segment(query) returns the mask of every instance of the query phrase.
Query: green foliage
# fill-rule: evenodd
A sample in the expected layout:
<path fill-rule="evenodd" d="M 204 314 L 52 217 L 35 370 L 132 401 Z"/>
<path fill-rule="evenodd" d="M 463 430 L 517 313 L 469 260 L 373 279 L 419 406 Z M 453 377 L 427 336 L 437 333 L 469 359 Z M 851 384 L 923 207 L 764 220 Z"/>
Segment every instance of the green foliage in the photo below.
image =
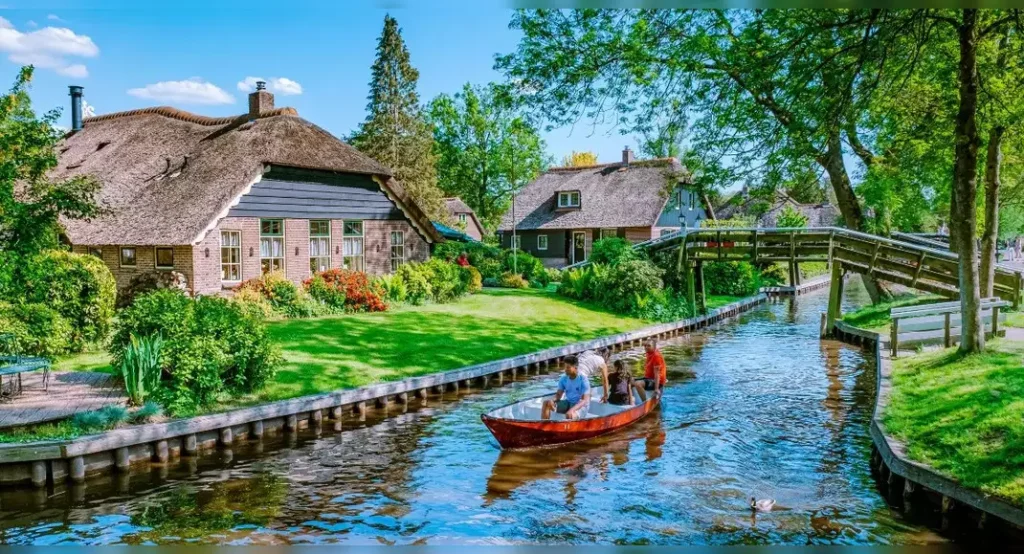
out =
<path fill-rule="evenodd" d="M 443 199 L 443 194 L 437 185 L 433 136 L 431 127 L 421 112 L 419 97 L 416 90 L 419 73 L 411 66 L 409 55 L 396 20 L 389 15 L 385 15 L 383 30 L 378 43 L 371 77 L 366 119 L 352 135 L 349 142 L 358 149 L 394 172 L 394 176 L 423 212 L 433 221 L 447 221 L 449 217 Z"/>
<path fill-rule="evenodd" d="M 663 272 L 652 263 L 646 260 L 638 260 L 634 259 L 624 261 L 612 266 L 602 280 L 597 290 L 598 301 L 604 306 L 618 313 L 633 314 L 643 310 L 652 302 L 654 295 L 662 290 L 663 284 L 661 277 Z"/>
<path fill-rule="evenodd" d="M 509 103 L 503 101 L 496 86 L 476 87 L 466 84 L 460 92 L 452 96 L 443 94 L 432 100 L 428 108 L 428 117 L 434 128 L 434 150 L 437 160 L 438 185 L 446 194 L 461 197 L 476 213 L 486 228 L 493 230 L 509 206 L 513 192 L 533 180 L 546 165 L 545 144 L 536 128 L 513 110 Z"/>
<path fill-rule="evenodd" d="M 113 276 L 105 264 L 96 257 L 57 250 L 49 250 L 27 258 L 17 272 L 16 282 L 27 302 L 45 304 L 63 316 L 72 325 L 71 348 L 79 352 L 86 344 L 100 342 L 106 339 L 109 333 L 114 313 L 116 286 Z"/>
<path fill-rule="evenodd" d="M 785 284 L 788 279 L 788 270 L 784 265 L 777 263 L 770 263 L 755 267 L 760 276 L 760 286 L 779 286 Z M 804 265 L 811 266 L 809 262 L 808 264 L 801 264 L 801 273 L 804 274 Z M 808 271 L 812 268 L 808 266 Z M 809 277 L 814 275 L 805 275 Z M 704 277 L 707 278 L 706 272 Z M 817 275 L 822 273 L 814 273 Z"/>
<path fill-rule="evenodd" d="M 76 413 L 70 420 L 72 426 L 82 433 L 94 433 L 104 431 L 115 427 L 127 421 L 129 417 L 126 407 L 111 404 L 94 411 Z"/>
<path fill-rule="evenodd" d="M 387 310 L 387 306 L 382 296 L 382 292 L 365 272 L 334 268 L 318 273 L 304 282 L 304 287 L 314 300 L 326 309 L 317 311 L 332 313 L 369 311 L 374 312 Z"/>
<path fill-rule="evenodd" d="M 298 286 L 286 277 L 283 272 L 277 271 L 267 273 L 255 278 L 243 282 L 234 289 L 238 302 L 255 302 L 254 311 L 266 311 L 267 304 L 274 314 L 289 317 L 308 317 L 332 312 L 334 306 L 321 302 L 314 302 L 302 287 Z M 265 302 L 258 301 L 257 296 L 262 297 Z"/>
<path fill-rule="evenodd" d="M 18 354 L 41 356 L 51 359 L 71 351 L 73 332 L 70 322 L 48 305 L 39 303 L 28 303 L 8 304 L 0 303 L 0 334 L 10 334 L 14 336 L 12 347 Z"/>
<path fill-rule="evenodd" d="M 499 288 L 499 279 L 494 277 L 487 277 L 482 280 L 482 286 L 486 288 Z"/>
<path fill-rule="evenodd" d="M 200 297 L 193 300 L 174 290 L 158 290 L 140 296 L 133 305 L 122 311 L 110 348 L 114 366 L 122 368 L 133 336 L 161 336 L 164 342 L 161 351 L 161 368 L 166 378 L 158 395 L 172 413 L 187 413 L 213 402 L 221 392 L 246 393 L 258 390 L 271 378 L 280 362 L 280 355 L 270 341 L 263 320 L 237 303 L 218 297 Z"/>
<path fill-rule="evenodd" d="M 511 250 L 506 252 L 504 263 L 504 271 L 517 273 L 527 280 L 538 280 L 542 282 L 546 285 L 548 281 L 548 277 L 546 269 L 541 261 L 537 258 L 528 253 L 518 249 L 514 254 Z"/>
<path fill-rule="evenodd" d="M 163 341 L 160 335 L 139 337 L 130 334 L 128 346 L 124 350 L 119 368 L 130 403 L 139 406 L 143 404 L 147 396 L 155 392 L 159 388 L 162 369 L 161 358 L 161 350 L 163 346 Z"/>
<path fill-rule="evenodd" d="M 400 266 L 395 273 L 395 276 L 401 279 L 404 284 L 406 295 L 406 300 L 413 305 L 418 305 L 431 299 L 433 292 L 428 273 L 422 269 L 422 264 L 414 263 L 405 263 Z"/>
<path fill-rule="evenodd" d="M 405 282 L 401 276 L 396 274 L 384 275 L 377 277 L 376 283 L 382 292 L 387 301 L 393 303 L 402 303 L 406 301 L 407 295 L 407 290 Z"/>
<path fill-rule="evenodd" d="M 747 262 L 705 262 L 704 269 L 705 288 L 708 294 L 736 296 L 748 296 L 757 292 L 761 285 L 760 277 L 753 265 Z"/>
<path fill-rule="evenodd" d="M 588 261 L 595 264 L 614 265 L 626 261 L 636 259 L 638 255 L 634 249 L 631 242 L 623 238 L 606 238 L 593 242 L 592 249 Z"/>
<path fill-rule="evenodd" d="M 147 423 L 159 418 L 163 415 L 163 409 L 158 403 L 151 401 L 146 401 L 143 405 L 136 410 L 128 414 L 128 423 L 137 424 Z"/>
<path fill-rule="evenodd" d="M 808 220 L 807 216 L 798 211 L 791 206 L 787 205 L 781 210 L 776 223 L 779 228 L 802 228 L 807 226 Z"/>
<path fill-rule="evenodd" d="M 8 94 L 0 96 L 0 215 L 0 252 L 31 256 L 45 250 L 59 247 L 60 219 L 83 220 L 99 214 L 95 199 L 100 184 L 90 177 L 76 177 L 60 181 L 51 181 L 52 170 L 58 165 L 56 148 L 64 134 L 56 127 L 60 114 L 58 110 L 51 111 L 40 117 L 33 111 L 28 90 L 34 69 L 29 65 L 20 70 Z"/>
<path fill-rule="evenodd" d="M 502 274 L 497 283 L 499 287 L 515 289 L 524 289 L 529 287 L 528 282 L 520 275 L 508 272 Z"/>
<path fill-rule="evenodd" d="M 459 267 L 455 264 L 435 257 L 422 264 L 422 269 L 427 277 L 431 290 L 431 299 L 436 302 L 441 303 L 449 302 L 468 292 L 468 280 L 464 279 Z"/>
<path fill-rule="evenodd" d="M 469 266 L 460 270 L 463 272 L 463 278 L 466 282 L 465 285 L 468 293 L 472 294 L 478 292 L 482 289 L 482 276 L 480 271 L 476 267 Z"/>

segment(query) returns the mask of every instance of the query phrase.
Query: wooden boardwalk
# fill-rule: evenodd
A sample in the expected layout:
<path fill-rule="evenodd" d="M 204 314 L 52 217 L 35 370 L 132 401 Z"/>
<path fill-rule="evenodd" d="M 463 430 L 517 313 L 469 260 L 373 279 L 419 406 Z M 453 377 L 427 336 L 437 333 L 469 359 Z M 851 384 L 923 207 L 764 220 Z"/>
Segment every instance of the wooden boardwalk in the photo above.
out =
<path fill-rule="evenodd" d="M 95 410 L 111 404 L 125 405 L 127 399 L 120 384 L 110 374 L 87 372 L 53 372 L 50 376 L 48 391 L 43 391 L 41 371 L 22 374 L 23 392 L 12 399 L 0 402 L 0 429 L 20 426 L 70 417 L 76 413 Z"/>

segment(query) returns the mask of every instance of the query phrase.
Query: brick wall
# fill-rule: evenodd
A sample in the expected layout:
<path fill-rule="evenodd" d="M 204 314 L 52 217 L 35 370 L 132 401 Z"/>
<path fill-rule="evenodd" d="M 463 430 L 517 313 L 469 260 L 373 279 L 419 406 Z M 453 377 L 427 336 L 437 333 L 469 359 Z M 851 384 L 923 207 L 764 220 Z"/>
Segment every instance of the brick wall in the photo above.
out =
<path fill-rule="evenodd" d="M 285 219 L 284 223 L 285 239 L 285 269 L 286 275 L 291 281 L 299 283 L 310 277 L 309 242 L 309 219 Z"/>
<path fill-rule="evenodd" d="M 136 267 L 120 267 L 120 245 L 106 245 L 95 247 L 77 245 L 72 248 L 73 252 L 81 254 L 89 254 L 91 248 L 100 248 L 102 259 L 114 276 L 118 289 L 126 287 L 132 278 L 140 274 L 156 271 L 162 271 L 166 269 L 157 269 L 155 265 L 155 246 L 134 246 L 136 253 Z M 174 246 L 174 266 L 173 270 L 181 273 L 186 277 L 190 290 L 193 286 L 193 247 L 187 246 Z"/>
<path fill-rule="evenodd" d="M 406 261 L 426 261 L 429 257 L 429 245 L 415 229 L 406 221 L 396 221 L 368 220 L 364 223 L 364 240 L 366 272 L 375 275 L 390 273 L 390 249 L 390 231 L 401 231 L 405 232 Z"/>

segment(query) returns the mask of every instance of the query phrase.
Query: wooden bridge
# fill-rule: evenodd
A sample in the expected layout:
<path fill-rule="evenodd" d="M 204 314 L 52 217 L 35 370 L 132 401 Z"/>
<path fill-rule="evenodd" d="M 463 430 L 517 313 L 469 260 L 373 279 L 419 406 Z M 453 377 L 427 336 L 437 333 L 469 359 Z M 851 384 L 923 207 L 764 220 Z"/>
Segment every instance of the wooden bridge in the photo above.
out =
<path fill-rule="evenodd" d="M 959 257 L 947 249 L 931 245 L 923 240 L 910 242 L 834 227 L 818 228 L 756 228 L 687 229 L 637 244 L 636 248 L 652 252 L 676 251 L 678 267 L 683 272 L 689 298 L 695 302 L 703 297 L 703 270 L 704 261 L 746 261 L 758 263 L 788 263 L 791 286 L 800 284 L 800 263 L 825 262 L 831 265 L 832 282 L 826 329 L 831 329 L 839 314 L 844 273 L 856 273 L 955 299 L 959 298 Z M 1011 302 L 1015 310 L 1020 308 L 1023 282 L 1020 271 L 1000 264 L 996 271 L 994 295 Z"/>

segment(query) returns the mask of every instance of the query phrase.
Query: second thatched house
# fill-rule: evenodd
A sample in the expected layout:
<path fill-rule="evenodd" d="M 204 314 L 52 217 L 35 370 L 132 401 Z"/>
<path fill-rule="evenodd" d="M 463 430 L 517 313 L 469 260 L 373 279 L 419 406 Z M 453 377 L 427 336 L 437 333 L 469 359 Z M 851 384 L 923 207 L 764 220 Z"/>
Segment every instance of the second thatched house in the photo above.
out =
<path fill-rule="evenodd" d="M 807 220 L 806 227 L 826 227 L 836 225 L 840 217 L 840 213 L 837 207 L 830 203 L 806 204 L 798 202 L 783 191 L 778 191 L 767 197 L 751 193 L 745 185 L 742 190 L 727 199 L 722 205 L 715 209 L 716 217 L 721 220 L 738 219 L 749 219 L 752 225 L 767 228 L 778 227 L 781 214 L 788 209 L 803 215 Z"/>
<path fill-rule="evenodd" d="M 376 274 L 388 273 L 406 261 L 428 259 L 430 244 L 441 239 L 433 225 L 393 178 L 390 170 L 298 115 L 293 108 L 274 108 L 274 97 L 260 83 L 249 97 L 249 112 L 234 117 L 210 118 L 162 106 L 81 119 L 81 87 L 72 87 L 72 129 L 61 145 L 55 178 L 92 174 L 102 185 L 98 200 L 105 214 L 91 221 L 65 221 L 65 232 L 75 252 L 96 254 L 109 266 L 121 288 L 139 274 L 156 271 L 177 271 L 184 275 L 193 294 L 215 294 L 269 271 L 280 271 L 296 283 L 321 270 L 344 267 Z"/>
<path fill-rule="evenodd" d="M 634 160 L 632 152 L 628 148 L 623 151 L 621 162 L 581 167 L 560 167 L 550 168 L 516 195 L 513 209 L 506 213 L 499 227 L 502 247 L 512 247 L 514 235 L 517 247 L 538 257 L 548 267 L 559 267 L 587 260 L 594 241 L 609 237 L 621 237 L 637 243 L 686 227 L 698 227 L 707 216 L 698 195 L 688 184 L 688 174 L 676 158 Z"/>

